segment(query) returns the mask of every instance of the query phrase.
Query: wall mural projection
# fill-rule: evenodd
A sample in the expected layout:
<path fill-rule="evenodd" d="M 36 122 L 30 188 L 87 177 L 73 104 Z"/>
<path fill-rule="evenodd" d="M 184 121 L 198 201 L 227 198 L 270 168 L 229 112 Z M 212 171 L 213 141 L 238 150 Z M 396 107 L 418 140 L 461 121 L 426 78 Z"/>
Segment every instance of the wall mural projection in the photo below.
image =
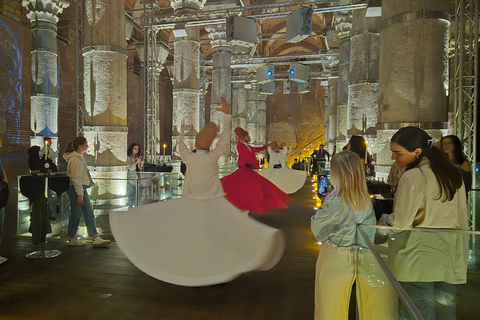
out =
<path fill-rule="evenodd" d="M 0 87 L 0 135 L 4 141 L 13 144 L 20 144 L 20 116 L 22 93 L 21 79 L 22 65 L 22 56 L 17 42 L 15 33 L 9 26 L 4 19 L 0 18 L 0 75 L 2 79 L 2 84 Z"/>

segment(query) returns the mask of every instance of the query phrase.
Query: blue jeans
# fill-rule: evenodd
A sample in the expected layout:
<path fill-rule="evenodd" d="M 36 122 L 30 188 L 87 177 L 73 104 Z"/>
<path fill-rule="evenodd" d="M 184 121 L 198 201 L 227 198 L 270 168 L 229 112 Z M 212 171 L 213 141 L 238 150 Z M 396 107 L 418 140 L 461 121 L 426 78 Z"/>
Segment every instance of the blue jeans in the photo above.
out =
<path fill-rule="evenodd" d="M 447 320 L 456 319 L 456 306 L 457 300 L 456 296 L 457 288 L 456 284 L 451 284 L 444 282 L 439 281 L 435 282 L 400 282 L 402 286 L 413 302 L 425 320 Z M 402 302 L 399 306 L 399 319 L 412 319 Z"/>
<path fill-rule="evenodd" d="M 69 218 L 68 227 L 68 235 L 71 239 L 76 236 L 77 231 L 81 216 L 83 215 L 86 224 L 87 230 L 89 236 L 96 235 L 97 233 L 93 209 L 89 196 L 86 190 L 87 186 L 83 185 L 83 198 L 84 206 L 80 206 L 76 204 L 77 196 L 73 186 L 70 186 L 68 190 L 68 194 L 70 201 L 70 206 L 71 210 Z"/>
<path fill-rule="evenodd" d="M 0 244 L 1 246 L 3 235 L 4 218 L 5 214 L 5 208 L 0 208 Z"/>

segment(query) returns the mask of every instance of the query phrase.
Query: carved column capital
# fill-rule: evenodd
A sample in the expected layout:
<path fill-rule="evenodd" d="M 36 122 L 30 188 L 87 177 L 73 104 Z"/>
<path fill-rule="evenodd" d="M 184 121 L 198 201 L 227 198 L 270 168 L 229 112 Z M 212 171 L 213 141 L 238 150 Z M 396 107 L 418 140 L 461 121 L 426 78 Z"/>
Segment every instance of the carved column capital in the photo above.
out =
<path fill-rule="evenodd" d="M 213 48 L 214 47 L 223 46 L 227 46 L 231 47 L 231 45 L 228 41 L 227 43 L 226 25 L 225 24 L 219 24 L 215 25 L 209 25 L 205 27 L 205 30 L 209 33 L 209 37 L 212 41 L 211 43 Z"/>
<path fill-rule="evenodd" d="M 43 20 L 57 24 L 58 20 L 58 16 L 57 15 L 62 13 L 63 9 L 67 8 L 70 4 L 68 1 L 62 0 L 22 0 L 22 6 L 29 10 L 27 16 L 31 22 Z"/>
<path fill-rule="evenodd" d="M 202 10 L 207 0 L 171 0 L 170 6 L 171 6 L 175 11 L 185 9 Z"/>

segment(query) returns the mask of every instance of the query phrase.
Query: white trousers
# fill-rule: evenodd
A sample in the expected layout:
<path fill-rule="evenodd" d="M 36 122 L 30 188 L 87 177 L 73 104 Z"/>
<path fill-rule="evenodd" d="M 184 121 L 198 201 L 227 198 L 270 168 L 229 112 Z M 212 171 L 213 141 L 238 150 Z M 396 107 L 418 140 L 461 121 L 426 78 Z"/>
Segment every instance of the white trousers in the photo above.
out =
<path fill-rule="evenodd" d="M 325 240 L 321 247 L 316 266 L 315 295 L 315 320 L 337 320 L 348 319 L 349 302 L 354 281 L 356 281 L 356 295 L 359 319 L 372 320 L 397 320 L 397 295 L 375 259 L 369 250 L 356 247 L 338 247 Z"/>

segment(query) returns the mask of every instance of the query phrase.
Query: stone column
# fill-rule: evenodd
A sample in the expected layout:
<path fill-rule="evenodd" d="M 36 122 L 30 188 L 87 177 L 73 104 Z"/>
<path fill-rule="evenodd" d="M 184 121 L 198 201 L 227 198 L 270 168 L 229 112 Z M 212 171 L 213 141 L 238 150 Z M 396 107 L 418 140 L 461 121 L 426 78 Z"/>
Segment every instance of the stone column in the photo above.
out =
<path fill-rule="evenodd" d="M 69 1 L 56 0 L 36 1 L 33 0 L 29 1 L 22 1 L 22 6 L 29 10 L 27 16 L 31 23 L 32 39 L 31 56 L 32 54 L 31 69 L 31 119 L 30 119 L 32 135 L 30 145 L 34 145 L 43 146 L 43 138 L 48 137 L 52 138 L 52 148 L 56 151 L 58 140 L 58 100 L 59 96 L 57 38 L 57 23 L 59 19 L 57 15 L 62 13 L 63 9 L 69 6 Z"/>
<path fill-rule="evenodd" d="M 184 134 L 184 141 L 190 148 L 194 148 L 195 138 L 200 129 L 200 119 L 206 116 L 200 114 L 200 57 L 199 26 L 185 27 L 186 37 L 175 38 L 174 43 L 174 57 L 173 114 L 172 137 L 172 150 L 176 150 L 183 124 L 188 129 Z M 176 13 L 189 12 L 197 12 L 203 9 L 206 0 L 172 0 L 170 4 Z M 180 160 L 178 156 L 173 157 L 178 165 Z"/>
<path fill-rule="evenodd" d="M 383 0 L 382 5 L 382 23 L 380 47 L 379 90 L 379 121 L 378 140 L 379 154 L 377 158 L 376 171 L 387 175 L 392 163 L 389 142 L 392 135 L 400 128 L 407 125 L 416 125 L 425 129 L 438 141 L 447 131 L 447 103 L 446 90 L 448 86 L 448 72 L 449 4 L 449 0 L 424 0 L 403 2 L 400 6 L 398 0 Z"/>
<path fill-rule="evenodd" d="M 337 121 L 336 144 L 340 152 L 347 142 L 347 126 L 348 104 L 348 84 L 349 62 L 350 40 L 347 32 L 340 38 L 339 67 L 338 87 L 337 94 Z"/>
<path fill-rule="evenodd" d="M 232 104 L 233 108 L 232 112 L 234 124 L 232 126 L 234 129 L 237 125 L 237 119 L 239 119 L 240 125 L 242 128 L 246 128 L 247 118 L 247 91 L 244 83 L 235 83 L 233 86 L 233 93 Z"/>
<path fill-rule="evenodd" d="M 324 87 L 325 93 L 325 102 L 324 121 L 324 134 L 323 138 L 324 142 L 323 143 L 328 151 L 330 151 L 328 147 L 329 135 L 329 123 L 330 119 L 329 117 L 331 109 L 330 98 L 328 94 L 328 85 Z"/>
<path fill-rule="evenodd" d="M 328 143 L 328 151 L 332 153 L 336 145 L 337 129 L 337 109 L 338 81 L 338 77 L 329 77 L 328 82 L 329 107 L 330 111 L 329 114 L 328 141 L 324 141 L 326 146 Z"/>
<path fill-rule="evenodd" d="M 106 171 L 115 171 L 114 166 L 124 166 L 126 161 L 127 135 L 128 131 L 127 122 L 127 62 L 125 28 L 124 3 L 120 0 L 116 0 L 106 3 L 86 0 L 85 4 L 84 41 L 83 55 L 84 63 L 84 88 L 85 104 L 84 135 L 90 145 L 86 159 L 89 165 L 94 165 L 101 171 L 101 167 L 111 167 Z"/>
<path fill-rule="evenodd" d="M 368 151 L 372 154 L 376 153 L 375 147 L 376 139 L 376 128 L 378 116 L 378 77 L 381 17 L 365 17 L 366 9 L 353 10 L 353 15 L 352 28 L 350 42 L 350 66 L 348 92 L 348 104 L 347 133 L 349 137 L 353 135 L 362 135 L 368 142 Z"/>
<path fill-rule="evenodd" d="M 257 140 L 257 144 L 261 145 L 265 145 L 267 143 L 266 130 L 266 102 L 267 96 L 268 95 L 259 93 L 258 96 L 257 104 L 258 108 L 258 121 Z"/>
<path fill-rule="evenodd" d="M 207 26 L 206 29 L 209 33 L 209 38 L 211 39 L 213 67 L 212 72 L 212 86 L 210 110 L 210 120 L 218 124 L 219 124 L 219 117 L 221 112 L 215 110 L 221 106 L 220 97 L 225 97 L 230 106 L 231 104 L 231 65 L 232 45 L 227 41 L 226 30 L 226 25 L 224 24 L 217 25 Z M 219 131 L 223 131 L 221 127 Z"/>
<path fill-rule="evenodd" d="M 259 93 L 256 86 L 252 84 L 252 89 L 247 91 L 247 119 L 246 130 L 249 134 L 251 139 L 251 144 L 257 145 L 258 119 L 258 105 L 257 105 Z"/>

